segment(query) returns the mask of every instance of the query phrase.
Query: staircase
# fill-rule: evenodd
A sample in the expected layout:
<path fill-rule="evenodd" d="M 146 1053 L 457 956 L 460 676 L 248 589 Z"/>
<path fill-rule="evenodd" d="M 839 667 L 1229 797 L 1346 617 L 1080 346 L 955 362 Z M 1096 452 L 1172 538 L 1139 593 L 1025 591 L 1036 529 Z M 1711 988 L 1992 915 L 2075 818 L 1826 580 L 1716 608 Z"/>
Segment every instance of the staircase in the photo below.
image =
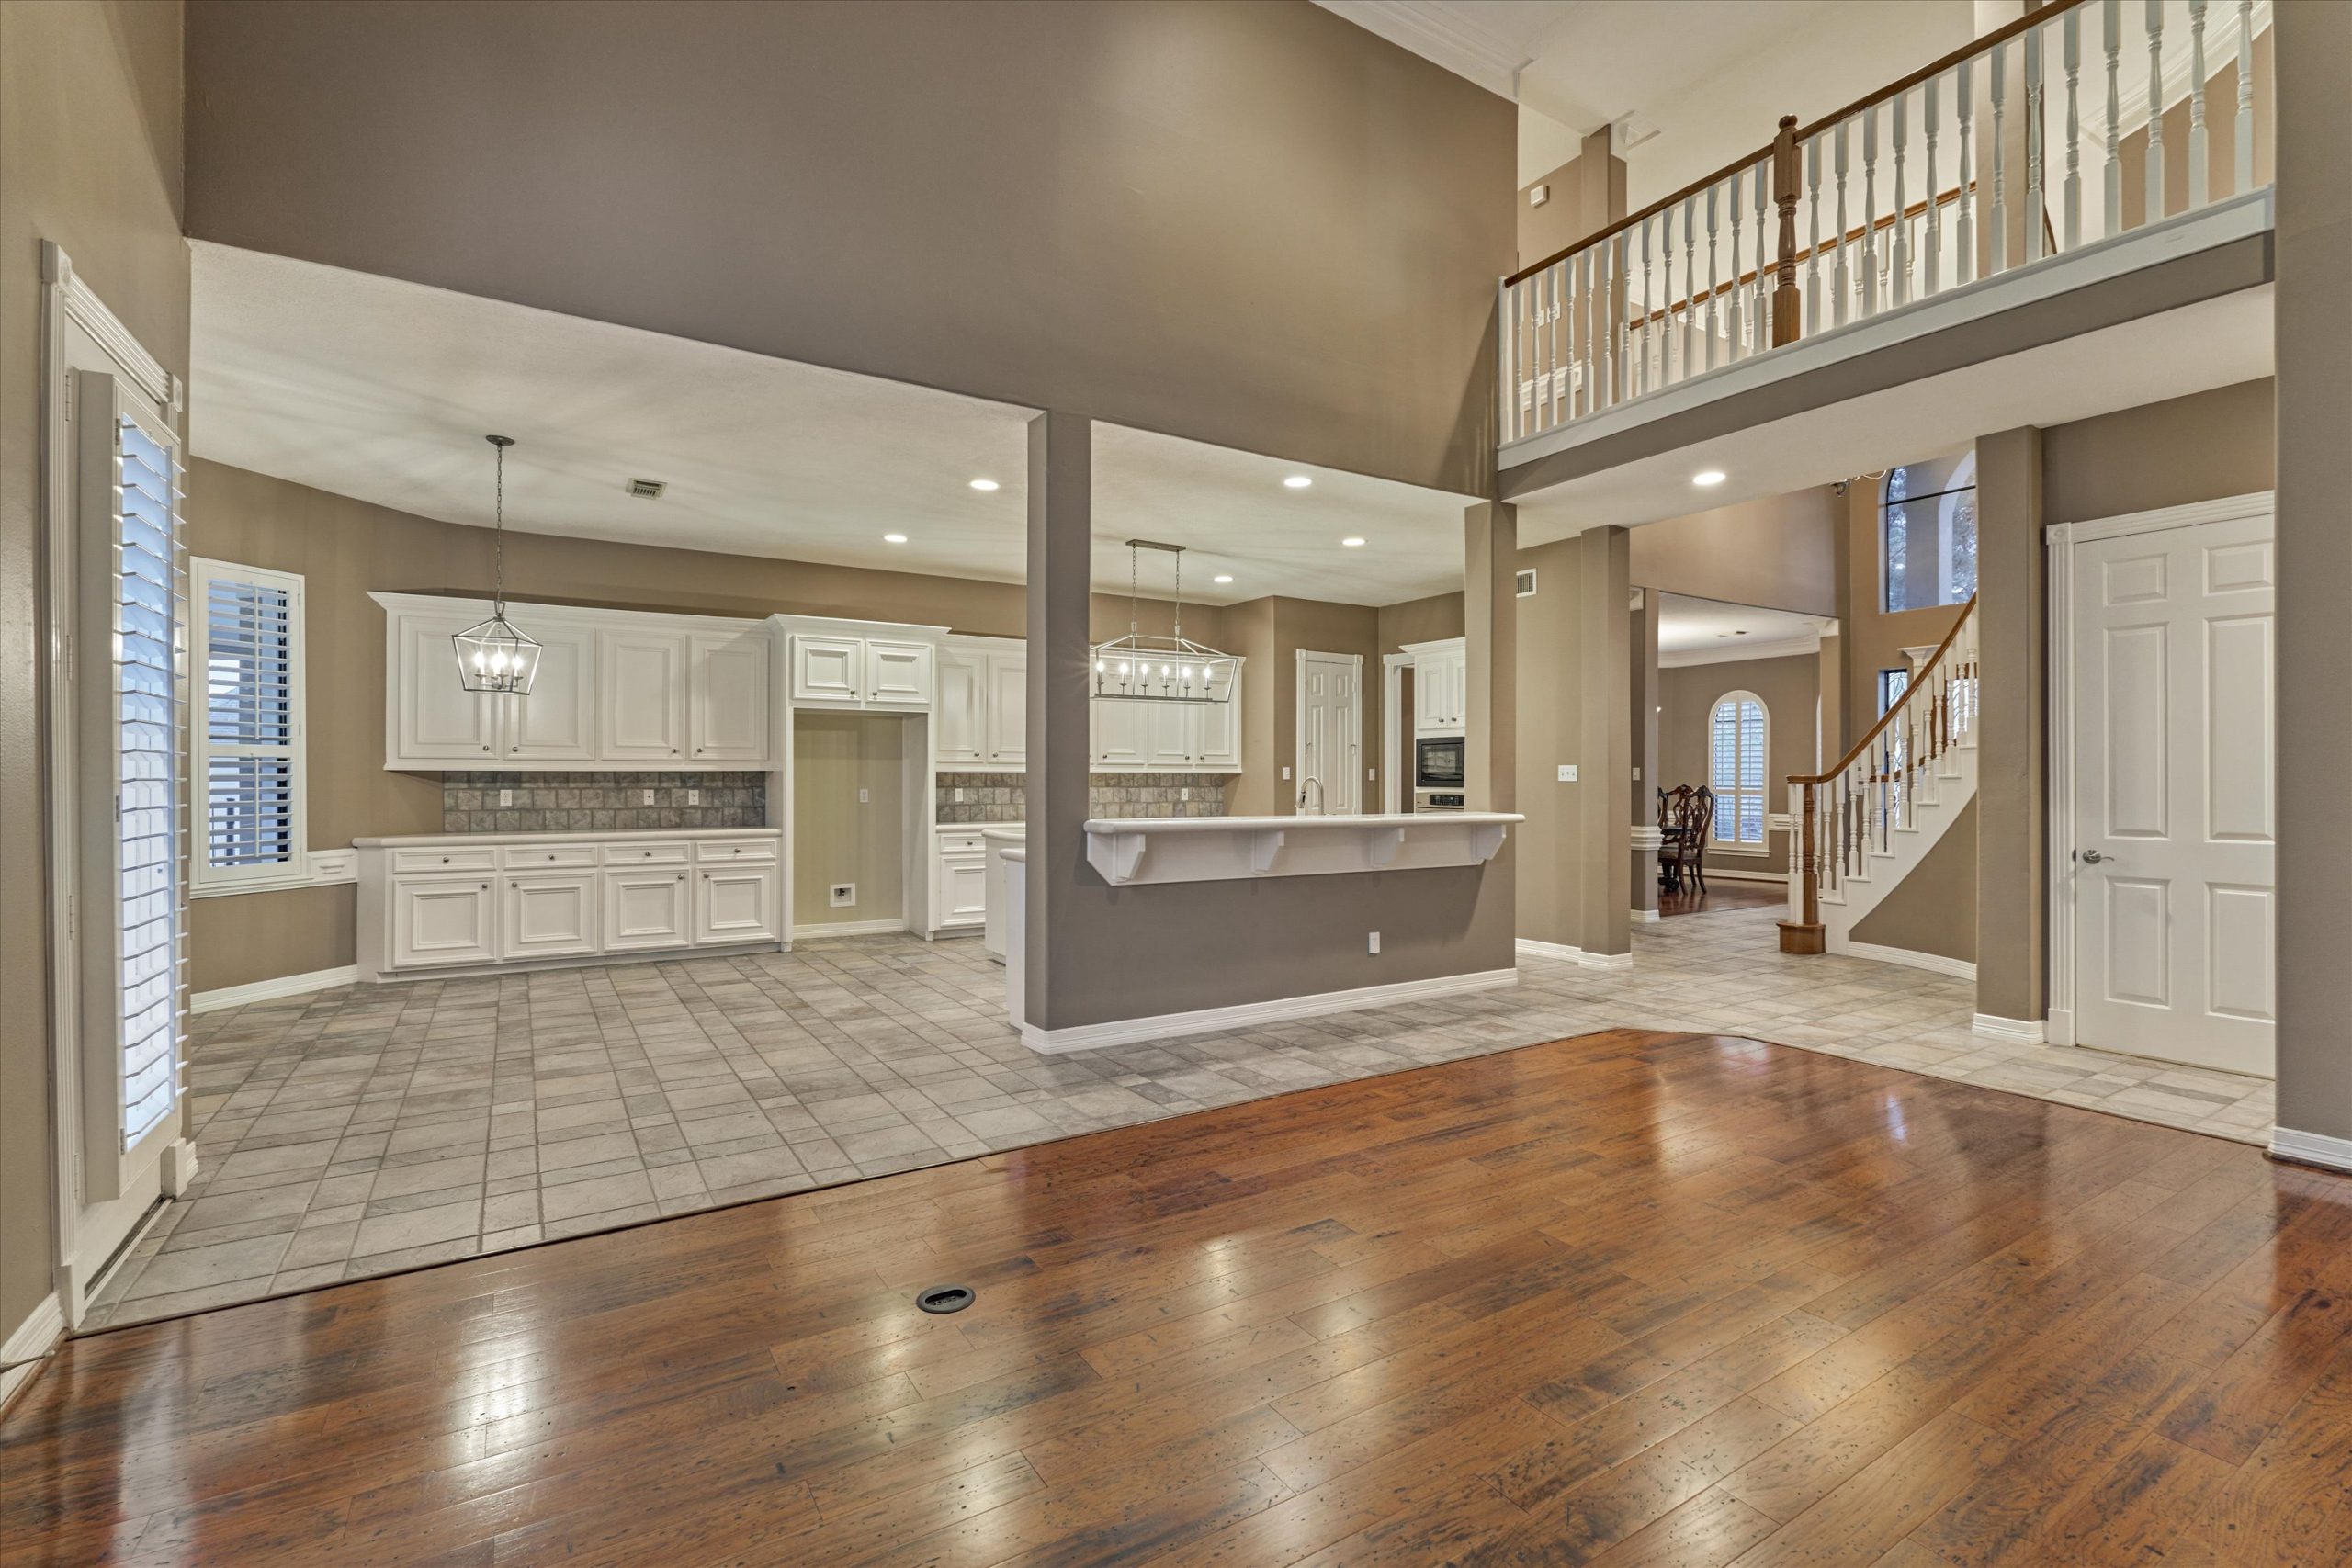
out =
<path fill-rule="evenodd" d="M 1783 953 L 1873 954 L 1851 942 L 1852 930 L 1922 862 L 1976 792 L 1979 679 L 1976 600 L 1972 596 L 1942 644 L 1915 675 L 1906 693 L 1834 768 L 1820 775 L 1791 777 L 1791 811 L 1800 834 L 1791 870 L 1789 918 L 1780 927 Z"/>

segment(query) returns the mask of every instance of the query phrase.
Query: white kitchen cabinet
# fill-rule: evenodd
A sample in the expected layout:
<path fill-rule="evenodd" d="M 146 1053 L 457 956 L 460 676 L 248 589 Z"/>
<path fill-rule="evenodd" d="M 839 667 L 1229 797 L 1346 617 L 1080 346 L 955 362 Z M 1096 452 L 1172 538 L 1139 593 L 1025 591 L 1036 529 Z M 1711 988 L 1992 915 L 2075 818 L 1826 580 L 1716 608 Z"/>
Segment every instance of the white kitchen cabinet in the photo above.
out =
<path fill-rule="evenodd" d="M 730 634 L 694 633 L 688 637 L 688 673 L 689 738 L 693 760 L 698 766 L 719 762 L 764 762 L 768 761 L 770 645 L 767 637 L 755 631 Z"/>
<path fill-rule="evenodd" d="M 986 859 L 978 834 L 942 835 L 934 856 L 933 930 L 965 929 L 980 925 L 986 917 Z"/>
<path fill-rule="evenodd" d="M 602 873 L 601 937 L 603 952 L 620 952 L 669 949 L 688 946 L 693 940 L 690 887 L 694 874 L 682 866 L 651 866 L 644 868 L 608 868 Z"/>
<path fill-rule="evenodd" d="M 594 872 L 551 875 L 540 874 L 505 877 L 501 894 L 499 957 L 507 960 L 576 956 L 597 953 L 598 876 Z"/>
<path fill-rule="evenodd" d="M 1202 705 L 1194 703 L 1145 702 L 1136 705 L 1146 709 L 1146 764 L 1153 769 L 1182 771 L 1195 765 Z"/>
<path fill-rule="evenodd" d="M 833 704 L 855 705 L 863 703 L 865 687 L 865 641 L 862 637 L 796 633 L 791 639 L 791 699 L 797 704 Z"/>
<path fill-rule="evenodd" d="M 494 878 L 469 875 L 394 879 L 390 886 L 390 956 L 392 966 L 401 968 L 443 967 L 488 964 L 497 960 Z"/>
<path fill-rule="evenodd" d="M 497 754 L 507 762 L 593 761 L 599 754 L 597 740 L 596 635 L 590 629 L 544 626 L 534 632 L 542 648 L 531 691 L 527 695 L 503 694 L 495 699 L 500 710 Z"/>
<path fill-rule="evenodd" d="M 597 696 L 603 756 L 616 761 L 680 765 L 686 754 L 688 643 L 685 634 L 666 631 L 606 629 L 598 632 L 599 667 Z"/>
<path fill-rule="evenodd" d="M 1466 650 L 1462 638 L 1405 646 L 1404 651 L 1413 656 L 1415 728 L 1417 734 L 1460 734 L 1465 729 L 1467 714 Z"/>
<path fill-rule="evenodd" d="M 985 713 L 986 761 L 1008 767 L 1024 767 L 1027 705 L 1026 649 L 991 652 L 988 655 Z"/>
<path fill-rule="evenodd" d="M 1098 768 L 1136 770 L 1148 766 L 1150 740 L 1148 707 L 1158 705 L 1129 698 L 1097 697 L 1092 703 L 1093 765 Z"/>
<path fill-rule="evenodd" d="M 1230 698 L 1201 705 L 1197 711 L 1198 733 L 1194 742 L 1196 765 L 1203 771 L 1238 771 L 1241 765 L 1240 749 L 1239 693 L 1235 690 Z M 1227 676 L 1217 683 L 1221 686 L 1231 682 Z"/>
<path fill-rule="evenodd" d="M 928 709 L 933 702 L 936 649 L 932 643 L 869 638 L 865 646 L 868 706 Z"/>
<path fill-rule="evenodd" d="M 696 943 L 710 944 L 771 941 L 778 939 L 779 868 L 774 862 L 749 865 L 712 865 L 697 867 L 694 887 L 694 936 Z"/>
<path fill-rule="evenodd" d="M 1209 702 L 1160 702 L 1136 698 L 1096 697 L 1092 703 L 1092 766 L 1098 771 L 1136 773 L 1196 772 L 1236 772 L 1240 769 L 1241 695 L 1237 675 L 1220 678 L 1215 684 L 1223 700 Z"/>
<path fill-rule="evenodd" d="M 499 699 L 463 688 L 451 638 L 485 617 L 470 612 L 398 611 L 390 613 L 388 665 L 397 695 L 387 704 L 387 766 L 427 769 L 476 767 L 494 764 Z"/>
<path fill-rule="evenodd" d="M 987 761 L 989 656 L 978 649 L 950 645 L 942 649 L 937 668 L 937 702 L 934 713 L 934 759 L 942 769 L 971 769 Z"/>

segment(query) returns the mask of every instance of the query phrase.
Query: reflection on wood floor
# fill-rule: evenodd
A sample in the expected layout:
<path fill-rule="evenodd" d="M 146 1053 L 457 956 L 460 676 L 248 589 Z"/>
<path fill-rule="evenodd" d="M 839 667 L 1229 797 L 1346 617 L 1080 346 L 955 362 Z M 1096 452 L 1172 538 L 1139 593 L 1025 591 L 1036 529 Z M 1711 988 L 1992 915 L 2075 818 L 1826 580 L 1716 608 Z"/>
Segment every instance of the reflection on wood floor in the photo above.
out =
<path fill-rule="evenodd" d="M 1781 905 L 1789 898 L 1784 887 L 1779 885 L 1731 880 L 1716 875 L 1703 893 L 1687 879 L 1682 889 L 1660 891 L 1657 907 L 1661 917 Z"/>
<path fill-rule="evenodd" d="M 0 1427 L 0 1540 L 40 1562 L 407 1562 L 1436 1563 L 2328 1564 L 2352 1549 L 2352 1181 L 2267 1162 L 2255 1148 L 1864 1064 L 1724 1037 L 1615 1032 L 1246 1103 L 1174 1120 L 103 1335 L 70 1344 Z M 976 1287 L 978 1304 L 952 1317 L 919 1313 L 912 1293 L 946 1281 Z"/>

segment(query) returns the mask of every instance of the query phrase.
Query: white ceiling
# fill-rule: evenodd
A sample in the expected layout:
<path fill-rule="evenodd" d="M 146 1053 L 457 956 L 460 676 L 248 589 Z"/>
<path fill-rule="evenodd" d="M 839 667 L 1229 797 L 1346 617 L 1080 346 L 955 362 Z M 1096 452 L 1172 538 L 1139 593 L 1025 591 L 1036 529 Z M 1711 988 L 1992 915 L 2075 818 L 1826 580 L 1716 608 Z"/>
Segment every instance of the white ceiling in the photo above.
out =
<path fill-rule="evenodd" d="M 2272 292 L 2267 285 L 1972 366 L 1621 465 L 1518 499 L 1520 536 L 1529 546 L 1567 537 L 1593 525 L 1645 524 L 1687 513 L 1702 494 L 1708 509 L 1794 491 L 1970 446 L 1983 434 L 2030 425 L 2043 428 L 2267 376 L 2273 368 Z M 1691 489 L 1690 475 L 1711 468 L 1724 471 L 1727 479 L 1704 492 Z"/>
<path fill-rule="evenodd" d="M 480 526 L 492 522 L 491 431 L 517 438 L 507 457 L 507 525 L 531 532 L 1007 581 L 1026 578 L 1026 410 L 199 241 L 194 259 L 190 445 L 196 456 L 416 514 Z M 1464 497 L 1143 433 L 1098 425 L 1095 453 L 1095 584 L 1125 590 L 1130 536 L 1186 545 L 1186 597 L 1224 604 L 1276 592 L 1378 605 L 1460 586 Z M 622 487 L 633 476 L 667 481 L 661 500 L 632 499 Z M 1166 589 L 1166 558 L 1146 558 L 1147 591 Z M 980 476 L 1001 482 L 992 494 L 968 488 Z M 1281 485 L 1293 473 L 1313 479 L 1306 491 Z"/>
<path fill-rule="evenodd" d="M 1800 653 L 1817 648 L 1819 636 L 1838 624 L 1832 618 L 1662 592 L 1659 596 L 1659 647 L 1661 664 L 1674 665 Z"/>

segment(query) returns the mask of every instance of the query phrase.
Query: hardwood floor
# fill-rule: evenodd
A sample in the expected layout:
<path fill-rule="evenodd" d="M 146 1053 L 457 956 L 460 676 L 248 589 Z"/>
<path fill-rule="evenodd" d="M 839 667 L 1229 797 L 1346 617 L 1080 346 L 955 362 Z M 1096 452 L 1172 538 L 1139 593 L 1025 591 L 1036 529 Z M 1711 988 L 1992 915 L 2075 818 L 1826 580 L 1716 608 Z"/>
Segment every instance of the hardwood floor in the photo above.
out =
<path fill-rule="evenodd" d="M 1660 890 L 1657 906 L 1661 918 L 1738 908 L 1750 908 L 1784 905 L 1789 897 L 1784 887 L 1768 884 L 1737 881 L 1717 876 L 1703 893 L 1691 883 L 1678 890 Z"/>
<path fill-rule="evenodd" d="M 439 1563 L 1350 1563 L 1863 1564 L 2333 1563 L 2352 1542 L 2352 1181 L 2267 1162 L 2254 1148 L 1796 1050 L 1715 1037 L 1615 1032 L 1543 1045 L 74 1341 L 0 1426 L 0 1533 L 10 1562 Z M 922 1315 L 911 1293 L 950 1280 L 979 1292 L 960 1315 Z"/>

